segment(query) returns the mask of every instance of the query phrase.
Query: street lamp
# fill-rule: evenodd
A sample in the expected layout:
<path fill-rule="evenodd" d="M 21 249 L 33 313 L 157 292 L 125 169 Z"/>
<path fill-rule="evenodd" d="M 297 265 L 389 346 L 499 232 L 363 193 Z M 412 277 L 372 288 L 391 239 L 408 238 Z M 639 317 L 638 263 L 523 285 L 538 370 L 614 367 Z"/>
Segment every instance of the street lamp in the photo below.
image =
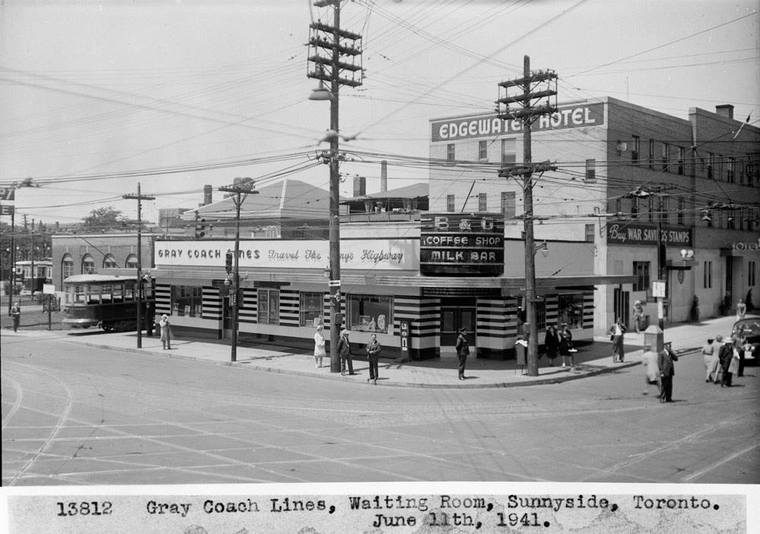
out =
<path fill-rule="evenodd" d="M 240 219 L 241 206 L 249 194 L 258 194 L 258 191 L 253 190 L 254 180 L 248 176 L 243 178 L 236 178 L 233 185 L 219 187 L 219 191 L 232 193 L 231 198 L 236 210 L 236 226 L 234 251 L 233 280 L 229 282 L 229 276 L 225 281 L 225 285 L 231 286 L 232 292 L 233 315 L 232 320 L 231 362 L 236 362 L 237 358 L 236 354 L 237 350 L 238 338 L 239 292 L 240 287 L 239 264 Z"/>

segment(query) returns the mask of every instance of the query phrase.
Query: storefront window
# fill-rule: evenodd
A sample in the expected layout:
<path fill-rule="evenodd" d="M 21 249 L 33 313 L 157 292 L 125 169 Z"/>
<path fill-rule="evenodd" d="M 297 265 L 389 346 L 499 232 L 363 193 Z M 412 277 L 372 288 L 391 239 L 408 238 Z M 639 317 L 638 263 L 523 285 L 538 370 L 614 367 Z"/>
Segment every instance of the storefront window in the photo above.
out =
<path fill-rule="evenodd" d="M 574 295 L 558 295 L 558 315 L 560 324 L 565 323 L 571 328 L 582 328 L 583 295 L 578 294 Z"/>
<path fill-rule="evenodd" d="M 266 324 L 279 325 L 279 290 L 271 289 L 258 289 L 258 324 Z"/>
<path fill-rule="evenodd" d="M 392 305 L 392 301 L 391 297 L 386 297 L 359 295 L 350 295 L 348 298 L 348 328 L 353 331 L 359 331 L 388 333 L 389 327 L 392 323 L 392 317 L 391 313 Z"/>
<path fill-rule="evenodd" d="M 200 317 L 202 304 L 202 288 L 191 286 L 172 286 L 171 291 L 171 304 L 172 314 L 179 316 Z"/>
<path fill-rule="evenodd" d="M 323 293 L 310 293 L 302 292 L 300 295 L 300 326 L 311 326 L 315 327 L 322 323 L 323 309 Z"/>

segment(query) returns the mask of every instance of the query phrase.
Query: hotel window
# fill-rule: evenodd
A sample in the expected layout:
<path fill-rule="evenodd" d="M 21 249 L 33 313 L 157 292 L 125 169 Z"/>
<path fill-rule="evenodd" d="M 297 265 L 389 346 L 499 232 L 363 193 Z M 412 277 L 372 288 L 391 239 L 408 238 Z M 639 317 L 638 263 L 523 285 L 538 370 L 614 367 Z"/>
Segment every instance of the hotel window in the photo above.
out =
<path fill-rule="evenodd" d="M 640 137 L 635 135 L 632 136 L 632 141 L 631 160 L 633 164 L 638 164 L 640 155 Z"/>
<path fill-rule="evenodd" d="M 392 305 L 392 301 L 391 297 L 360 295 L 349 295 L 347 300 L 348 312 L 348 328 L 353 331 L 387 333 L 392 323 L 392 317 L 391 313 Z"/>
<path fill-rule="evenodd" d="M 683 225 L 684 223 L 685 201 L 686 200 L 682 197 L 678 197 L 677 223 L 679 225 Z"/>
<path fill-rule="evenodd" d="M 756 261 L 748 261 L 748 286 L 756 286 Z"/>
<path fill-rule="evenodd" d="M 589 223 L 585 224 L 585 241 L 591 243 L 593 243 L 595 239 L 595 225 L 592 223 Z"/>
<path fill-rule="evenodd" d="M 125 262 L 125 267 L 128 268 L 136 268 L 137 266 L 137 256 L 133 254 L 129 254 L 126 259 Z"/>
<path fill-rule="evenodd" d="M 648 164 L 650 169 L 654 168 L 655 154 L 655 141 L 652 139 L 649 140 L 649 145 Z"/>
<path fill-rule="evenodd" d="M 734 183 L 735 177 L 736 157 L 729 157 L 727 161 L 727 174 L 726 178 L 728 183 Z"/>
<path fill-rule="evenodd" d="M 501 211 L 503 216 L 505 220 L 512 219 L 516 216 L 516 206 L 515 191 L 501 191 Z"/>
<path fill-rule="evenodd" d="M 707 178 L 709 179 L 713 179 L 714 177 L 715 153 L 708 153 L 707 172 Z"/>
<path fill-rule="evenodd" d="M 103 263 L 103 268 L 115 268 L 118 266 L 116 261 L 112 254 L 107 254 L 104 256 Z"/>
<path fill-rule="evenodd" d="M 276 289 L 258 289 L 257 296 L 258 309 L 257 320 L 259 324 L 279 325 L 279 300 L 280 292 Z"/>
<path fill-rule="evenodd" d="M 622 200 L 621 198 L 617 198 L 615 201 L 615 214 L 621 214 L 622 212 Z"/>
<path fill-rule="evenodd" d="M 596 183 L 595 170 L 595 159 L 586 159 L 585 166 L 585 177 L 584 181 L 587 183 Z"/>
<path fill-rule="evenodd" d="M 312 292 L 300 292 L 300 326 L 308 326 L 315 327 L 323 323 L 323 317 L 324 301 L 322 293 Z"/>
<path fill-rule="evenodd" d="M 171 313 L 178 316 L 201 317 L 202 297 L 202 288 L 193 286 L 171 286 Z"/>
<path fill-rule="evenodd" d="M 91 274 L 95 273 L 95 262 L 90 254 L 85 254 L 82 259 L 81 270 L 82 274 Z"/>
<path fill-rule="evenodd" d="M 455 144 L 451 143 L 446 145 L 447 149 L 447 153 L 446 158 L 447 162 L 452 163 L 455 161 Z"/>
<path fill-rule="evenodd" d="M 647 197 L 648 220 L 648 221 L 653 223 L 654 219 L 654 201 L 652 196 Z"/>
<path fill-rule="evenodd" d="M 516 138 L 506 138 L 501 140 L 501 164 L 514 164 L 516 161 Z"/>
<path fill-rule="evenodd" d="M 639 210 L 639 197 L 635 196 L 631 198 L 631 209 L 630 214 L 632 219 L 636 219 L 638 218 Z"/>
<path fill-rule="evenodd" d="M 667 143 L 662 143 L 662 170 L 665 172 L 669 172 L 669 165 L 670 145 Z"/>
<path fill-rule="evenodd" d="M 650 262 L 634 261 L 633 264 L 633 274 L 634 278 L 633 287 L 633 291 L 648 291 L 650 284 Z"/>
<path fill-rule="evenodd" d="M 454 212 L 455 210 L 455 195 L 449 193 L 446 197 L 446 211 L 449 212 Z"/>
<path fill-rule="evenodd" d="M 483 161 L 487 160 L 487 142 L 488 141 L 482 140 L 478 142 L 478 156 L 479 160 Z"/>
<path fill-rule="evenodd" d="M 660 199 L 658 213 L 658 220 L 664 224 L 669 224 L 669 197 L 661 197 Z"/>
<path fill-rule="evenodd" d="M 678 155 L 677 170 L 677 174 L 684 175 L 685 169 L 684 171 L 685 159 L 685 151 L 684 147 L 677 147 Z"/>
<path fill-rule="evenodd" d="M 481 212 L 486 212 L 488 211 L 487 206 L 487 193 L 479 193 L 478 196 L 478 210 Z"/>
<path fill-rule="evenodd" d="M 707 289 L 712 288 L 712 261 L 703 261 L 703 288 Z"/>
<path fill-rule="evenodd" d="M 61 263 L 61 287 L 64 280 L 70 276 L 72 276 L 74 271 L 74 262 L 72 256 L 67 253 L 63 257 Z"/>

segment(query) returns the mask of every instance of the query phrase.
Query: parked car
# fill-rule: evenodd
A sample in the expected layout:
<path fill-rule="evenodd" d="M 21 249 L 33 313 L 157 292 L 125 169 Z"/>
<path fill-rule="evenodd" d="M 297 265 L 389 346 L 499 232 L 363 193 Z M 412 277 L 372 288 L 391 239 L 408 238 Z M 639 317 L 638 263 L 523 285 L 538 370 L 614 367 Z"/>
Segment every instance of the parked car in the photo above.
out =
<path fill-rule="evenodd" d="M 739 339 L 742 345 L 746 347 L 744 356 L 746 365 L 756 365 L 760 354 L 760 318 L 747 318 L 735 322 L 732 329 L 732 335 Z"/>

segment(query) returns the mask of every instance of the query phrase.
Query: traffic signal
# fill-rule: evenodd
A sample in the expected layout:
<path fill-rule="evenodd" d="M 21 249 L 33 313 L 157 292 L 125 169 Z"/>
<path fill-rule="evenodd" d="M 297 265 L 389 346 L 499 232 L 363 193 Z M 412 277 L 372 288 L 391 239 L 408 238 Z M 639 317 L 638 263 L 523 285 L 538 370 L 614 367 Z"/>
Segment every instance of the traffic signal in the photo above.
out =
<path fill-rule="evenodd" d="M 233 255 L 232 251 L 228 250 L 226 253 L 225 262 L 225 267 L 227 274 L 231 274 L 232 273 L 233 265 Z"/>
<path fill-rule="evenodd" d="M 196 211 L 195 222 L 195 239 L 199 239 L 203 238 L 206 234 L 206 228 L 207 228 L 205 224 L 206 220 L 200 217 Z"/>

